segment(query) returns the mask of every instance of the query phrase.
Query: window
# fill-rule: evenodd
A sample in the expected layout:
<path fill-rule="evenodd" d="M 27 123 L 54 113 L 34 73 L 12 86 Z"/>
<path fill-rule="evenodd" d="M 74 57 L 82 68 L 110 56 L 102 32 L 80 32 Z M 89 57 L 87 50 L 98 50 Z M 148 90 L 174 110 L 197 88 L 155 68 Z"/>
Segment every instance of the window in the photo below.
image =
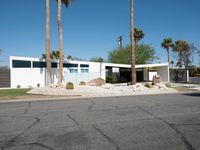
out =
<path fill-rule="evenodd" d="M 53 68 L 57 68 L 58 67 L 58 63 L 51 63 L 51 67 Z"/>
<path fill-rule="evenodd" d="M 81 71 L 81 73 L 88 73 L 89 71 L 89 69 L 82 68 Z"/>
<path fill-rule="evenodd" d="M 78 71 L 78 69 L 71 68 L 70 70 L 69 68 L 70 73 L 77 73 Z"/>
<path fill-rule="evenodd" d="M 41 62 L 33 61 L 33 68 L 46 68 L 46 62 Z"/>
<path fill-rule="evenodd" d="M 87 64 L 80 64 L 80 67 L 85 67 L 86 68 L 90 66 Z"/>
<path fill-rule="evenodd" d="M 78 67 L 78 64 L 73 64 L 65 63 L 64 62 L 63 67 L 67 68 L 72 67 Z"/>
<path fill-rule="evenodd" d="M 15 68 L 31 68 L 31 61 L 15 60 L 12 60 L 12 67 Z"/>

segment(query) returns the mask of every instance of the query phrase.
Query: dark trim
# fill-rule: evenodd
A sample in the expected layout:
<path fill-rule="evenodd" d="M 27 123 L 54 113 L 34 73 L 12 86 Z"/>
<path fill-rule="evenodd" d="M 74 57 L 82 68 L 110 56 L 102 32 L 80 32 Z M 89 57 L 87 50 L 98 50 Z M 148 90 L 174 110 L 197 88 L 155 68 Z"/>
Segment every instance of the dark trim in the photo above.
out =
<path fill-rule="evenodd" d="M 63 66 L 64 68 L 77 67 L 78 67 L 78 64 L 76 64 L 64 63 Z"/>
<path fill-rule="evenodd" d="M 12 60 L 12 68 L 31 68 L 31 61 L 17 60 Z"/>

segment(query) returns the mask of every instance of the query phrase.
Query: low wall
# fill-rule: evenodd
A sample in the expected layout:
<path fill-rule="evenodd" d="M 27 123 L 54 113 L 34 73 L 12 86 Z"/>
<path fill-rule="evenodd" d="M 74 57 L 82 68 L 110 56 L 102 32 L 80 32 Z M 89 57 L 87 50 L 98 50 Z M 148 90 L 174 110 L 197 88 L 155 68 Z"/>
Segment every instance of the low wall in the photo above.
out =
<path fill-rule="evenodd" d="M 189 82 L 194 83 L 200 83 L 200 77 L 189 77 Z"/>

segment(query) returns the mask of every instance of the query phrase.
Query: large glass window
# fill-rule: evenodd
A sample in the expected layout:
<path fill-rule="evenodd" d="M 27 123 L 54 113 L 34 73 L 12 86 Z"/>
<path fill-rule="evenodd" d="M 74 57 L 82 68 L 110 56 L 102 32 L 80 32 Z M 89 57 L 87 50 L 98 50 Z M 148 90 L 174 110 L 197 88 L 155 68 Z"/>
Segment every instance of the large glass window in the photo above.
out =
<path fill-rule="evenodd" d="M 80 67 L 89 67 L 89 64 L 80 64 Z"/>
<path fill-rule="evenodd" d="M 58 67 L 58 63 L 53 63 L 55 62 L 51 63 L 51 67 L 53 68 L 57 68 Z"/>
<path fill-rule="evenodd" d="M 88 73 L 89 71 L 89 69 L 85 68 L 81 68 L 81 73 Z"/>
<path fill-rule="evenodd" d="M 41 62 L 33 61 L 33 68 L 46 68 L 46 62 Z"/>
<path fill-rule="evenodd" d="M 78 67 L 78 64 L 75 64 L 65 63 L 64 62 L 63 67 L 67 68 L 74 67 Z"/>
<path fill-rule="evenodd" d="M 15 68 L 31 68 L 31 61 L 15 60 L 12 60 L 12 67 Z"/>
<path fill-rule="evenodd" d="M 71 73 L 77 73 L 78 71 L 78 69 L 72 68 L 70 68 L 69 71 Z"/>

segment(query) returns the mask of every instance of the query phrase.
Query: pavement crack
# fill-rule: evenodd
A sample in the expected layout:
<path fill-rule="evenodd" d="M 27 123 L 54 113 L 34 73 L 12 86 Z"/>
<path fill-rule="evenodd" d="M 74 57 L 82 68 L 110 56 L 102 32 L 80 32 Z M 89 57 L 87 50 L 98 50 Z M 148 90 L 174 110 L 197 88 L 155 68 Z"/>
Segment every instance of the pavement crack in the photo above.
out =
<path fill-rule="evenodd" d="M 156 119 L 161 121 L 167 125 L 174 131 L 175 131 L 175 133 L 179 136 L 180 136 L 181 139 L 183 143 L 184 143 L 188 150 L 196 150 L 183 134 L 176 128 L 175 129 L 175 124 L 170 123 L 163 119 L 159 117 L 158 117 L 152 113 L 144 109 L 140 108 L 139 109 L 151 115 Z"/>
<path fill-rule="evenodd" d="M 40 118 L 34 118 L 37 120 L 35 121 L 23 131 L 9 140 L 3 144 L 0 148 L 2 149 L 0 150 L 4 150 L 9 147 L 13 146 L 14 142 L 16 142 L 16 139 L 22 135 L 28 130 L 32 128 L 32 127 L 40 121 Z"/>
<path fill-rule="evenodd" d="M 95 130 L 108 140 L 110 143 L 116 147 L 116 150 L 120 150 L 120 148 L 116 142 L 111 138 L 108 136 L 102 131 L 97 127 L 95 125 L 93 126 Z"/>
<path fill-rule="evenodd" d="M 28 105 L 23 114 L 27 114 L 29 110 L 31 107 L 31 102 L 28 102 Z"/>
<path fill-rule="evenodd" d="M 41 143 L 30 143 L 26 145 L 34 145 L 39 146 L 43 148 L 49 149 L 50 150 L 54 150 L 54 148 L 48 146 Z"/>
<path fill-rule="evenodd" d="M 31 124 L 27 129 L 30 129 L 35 125 L 40 122 L 40 118 L 38 117 L 34 119 L 36 119 L 36 121 Z"/>
<path fill-rule="evenodd" d="M 70 114 L 67 114 L 68 118 L 74 122 L 78 127 L 79 125 L 79 123 L 75 120 L 77 119 L 73 118 Z"/>

